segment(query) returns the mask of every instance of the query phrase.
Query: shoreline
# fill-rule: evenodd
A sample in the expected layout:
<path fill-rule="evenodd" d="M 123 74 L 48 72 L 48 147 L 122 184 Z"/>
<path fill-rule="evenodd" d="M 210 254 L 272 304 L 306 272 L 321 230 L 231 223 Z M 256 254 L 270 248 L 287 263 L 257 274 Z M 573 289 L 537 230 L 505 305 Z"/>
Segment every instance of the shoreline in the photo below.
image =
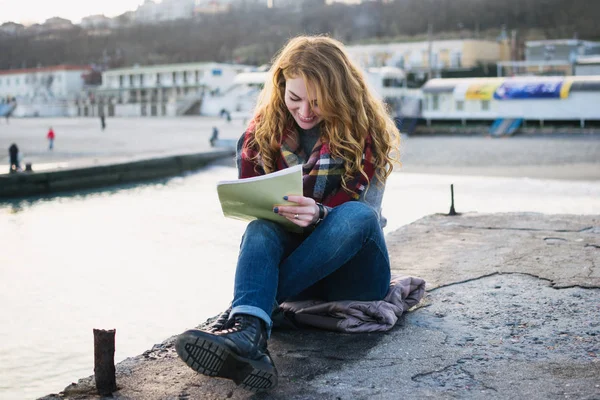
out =
<path fill-rule="evenodd" d="M 580 127 L 571 125 L 565 126 L 560 125 L 556 126 L 552 126 L 550 120 L 548 126 L 522 127 L 512 135 L 503 135 L 496 137 L 492 136 L 489 132 L 490 127 L 494 121 L 490 121 L 489 125 L 483 124 L 469 124 L 463 125 L 459 124 L 447 124 L 440 122 L 434 123 L 430 125 L 419 125 L 410 136 L 446 136 L 450 135 L 463 136 L 486 136 L 492 138 L 527 137 L 578 136 L 585 136 L 600 135 L 600 128 L 597 121 L 592 121 L 597 126 L 589 127 Z"/>
<path fill-rule="evenodd" d="M 592 163 L 582 163 L 578 164 L 554 165 L 527 165 L 495 167 L 491 166 L 435 166 L 413 165 L 404 165 L 393 173 L 435 174 L 441 175 L 492 177 L 516 178 L 531 179 L 571 181 L 587 181 L 592 182 L 600 180 L 600 166 Z"/>
<path fill-rule="evenodd" d="M 191 153 L 143 159 L 135 159 L 114 163 L 106 163 L 98 165 L 77 167 L 70 167 L 42 172 L 23 172 L 0 175 L 0 199 L 12 199 L 30 196 L 48 195 L 62 192 L 96 188 L 101 188 L 128 183 L 137 183 L 160 178 L 177 176 L 189 171 L 194 171 L 204 166 L 213 160 L 226 157 L 233 157 L 234 151 L 223 149 L 209 152 Z"/>

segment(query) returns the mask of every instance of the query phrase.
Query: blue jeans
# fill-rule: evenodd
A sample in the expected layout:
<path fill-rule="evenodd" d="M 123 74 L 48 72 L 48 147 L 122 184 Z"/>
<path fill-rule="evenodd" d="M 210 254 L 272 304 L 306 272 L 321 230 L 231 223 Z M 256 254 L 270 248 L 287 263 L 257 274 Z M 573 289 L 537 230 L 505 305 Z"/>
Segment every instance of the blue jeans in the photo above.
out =
<path fill-rule="evenodd" d="M 269 332 L 272 325 L 271 316 L 274 306 L 287 300 L 315 298 L 327 301 L 346 300 L 370 301 L 383 299 L 388 292 L 390 281 L 390 267 L 388 254 L 382 230 L 376 213 L 367 205 L 355 200 L 335 207 L 313 232 L 307 235 L 292 233 L 285 230 L 279 224 L 264 220 L 255 220 L 249 224 L 242 239 L 236 272 L 231 315 L 243 313 L 255 316 L 265 321 Z"/>

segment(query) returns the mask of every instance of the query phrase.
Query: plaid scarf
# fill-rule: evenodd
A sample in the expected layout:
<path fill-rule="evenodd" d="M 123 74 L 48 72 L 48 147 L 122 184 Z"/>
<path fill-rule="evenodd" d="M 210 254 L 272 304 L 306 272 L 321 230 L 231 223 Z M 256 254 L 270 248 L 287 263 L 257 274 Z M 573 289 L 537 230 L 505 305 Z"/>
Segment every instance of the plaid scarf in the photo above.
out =
<path fill-rule="evenodd" d="M 303 163 L 303 195 L 330 207 L 334 207 L 352 200 L 358 200 L 374 175 L 374 168 L 370 134 L 366 139 L 362 165 L 368 179 L 360 173 L 347 182 L 348 192 L 342 188 L 342 177 L 345 171 L 343 159 L 332 157 L 328 143 L 323 143 L 319 137 L 308 157 L 300 146 L 299 133 L 295 128 L 288 128 L 283 136 L 281 146 L 281 154 L 276 163 L 276 170 L 280 170 Z M 262 161 L 257 155 L 257 150 L 247 145 L 253 136 L 255 124 L 253 120 L 244 135 L 241 157 L 241 165 L 240 178 L 247 178 L 265 174 Z"/>

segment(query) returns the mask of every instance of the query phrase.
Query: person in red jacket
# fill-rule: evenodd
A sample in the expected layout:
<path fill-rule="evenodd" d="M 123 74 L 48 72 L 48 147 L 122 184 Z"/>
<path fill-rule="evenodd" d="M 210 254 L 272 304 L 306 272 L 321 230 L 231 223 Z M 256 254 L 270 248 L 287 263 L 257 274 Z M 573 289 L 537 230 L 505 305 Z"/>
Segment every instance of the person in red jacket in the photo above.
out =
<path fill-rule="evenodd" d="M 48 132 L 47 137 L 47 138 L 49 142 L 49 150 L 52 150 L 55 137 L 55 134 L 51 126 Z"/>

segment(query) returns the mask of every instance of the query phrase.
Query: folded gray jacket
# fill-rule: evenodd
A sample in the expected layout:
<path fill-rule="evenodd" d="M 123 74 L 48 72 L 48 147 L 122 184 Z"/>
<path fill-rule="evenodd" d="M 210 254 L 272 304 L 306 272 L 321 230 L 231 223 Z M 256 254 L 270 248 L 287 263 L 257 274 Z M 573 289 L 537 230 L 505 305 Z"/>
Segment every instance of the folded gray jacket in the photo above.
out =
<path fill-rule="evenodd" d="M 396 323 L 399 317 L 406 311 L 420 302 L 425 293 L 425 281 L 421 278 L 392 276 L 388 293 L 382 301 L 339 301 L 327 302 L 316 300 L 297 301 L 285 302 L 280 305 L 280 310 L 286 319 L 294 321 L 298 325 L 309 326 L 329 330 L 350 333 L 357 333 L 383 331 L 390 330 Z"/>

